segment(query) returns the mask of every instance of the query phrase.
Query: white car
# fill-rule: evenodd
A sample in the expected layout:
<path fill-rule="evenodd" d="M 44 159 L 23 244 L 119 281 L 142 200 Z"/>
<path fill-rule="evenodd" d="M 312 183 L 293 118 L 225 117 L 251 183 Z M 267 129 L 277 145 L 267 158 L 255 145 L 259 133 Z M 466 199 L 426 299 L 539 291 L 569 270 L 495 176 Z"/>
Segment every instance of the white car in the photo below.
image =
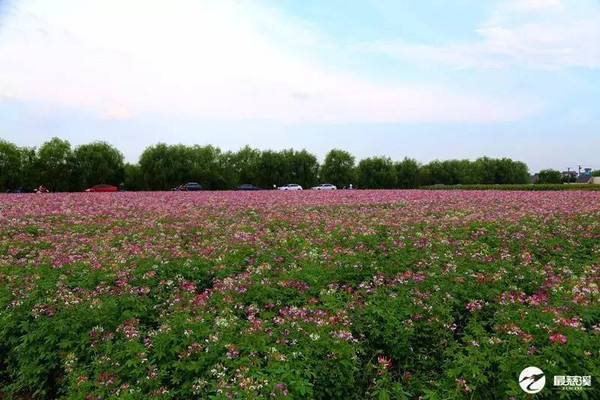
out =
<path fill-rule="evenodd" d="M 303 189 L 300 185 L 296 184 L 289 184 L 278 188 L 278 190 L 290 191 L 294 191 L 303 190 Z"/>
<path fill-rule="evenodd" d="M 320 184 L 316 186 L 311 188 L 313 190 L 336 190 L 337 188 L 335 185 L 326 183 L 324 184 Z"/>

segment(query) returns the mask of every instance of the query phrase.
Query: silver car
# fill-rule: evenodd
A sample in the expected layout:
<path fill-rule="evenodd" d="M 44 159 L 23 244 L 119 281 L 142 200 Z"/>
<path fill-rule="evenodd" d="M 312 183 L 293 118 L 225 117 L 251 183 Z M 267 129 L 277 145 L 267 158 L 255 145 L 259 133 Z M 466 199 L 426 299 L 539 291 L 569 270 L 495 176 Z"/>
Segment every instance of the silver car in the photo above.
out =
<path fill-rule="evenodd" d="M 332 184 L 324 183 L 325 184 L 320 184 L 316 186 L 311 188 L 313 190 L 336 190 L 337 188 L 336 186 Z"/>
<path fill-rule="evenodd" d="M 294 191 L 303 190 L 303 189 L 300 185 L 296 184 L 287 184 L 289 185 L 285 185 L 278 188 L 278 190 L 290 191 Z"/>

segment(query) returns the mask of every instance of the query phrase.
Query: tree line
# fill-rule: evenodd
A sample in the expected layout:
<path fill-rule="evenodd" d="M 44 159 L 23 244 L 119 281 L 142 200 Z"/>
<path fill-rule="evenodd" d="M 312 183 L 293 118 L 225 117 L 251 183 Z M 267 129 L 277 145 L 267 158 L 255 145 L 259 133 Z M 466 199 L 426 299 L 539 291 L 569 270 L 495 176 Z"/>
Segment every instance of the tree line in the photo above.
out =
<path fill-rule="evenodd" d="M 79 191 L 97 184 L 109 184 L 117 186 L 124 190 L 168 190 L 182 183 L 190 181 L 199 182 L 205 189 L 216 190 L 232 189 L 243 183 L 251 183 L 266 189 L 276 185 L 295 183 L 307 188 L 319 183 L 330 183 L 342 188 L 352 184 L 357 188 L 373 189 L 416 188 L 426 185 L 483 184 L 510 184 L 529 183 L 530 179 L 527 164 L 505 158 L 500 159 L 481 157 L 474 161 L 466 160 L 436 160 L 423 165 L 411 158 L 395 161 L 386 156 L 365 158 L 357 162 L 354 156 L 345 150 L 335 149 L 328 152 L 322 164 L 317 157 L 306 150 L 259 150 L 246 146 L 237 151 L 223 151 L 217 147 L 209 145 L 204 146 L 170 145 L 161 143 L 147 147 L 136 164 L 125 162 L 123 155 L 117 148 L 105 142 L 95 142 L 72 147 L 68 141 L 53 137 L 38 148 L 22 147 L 0 139 L 0 189 L 29 191 L 42 184 L 52 191 Z"/>

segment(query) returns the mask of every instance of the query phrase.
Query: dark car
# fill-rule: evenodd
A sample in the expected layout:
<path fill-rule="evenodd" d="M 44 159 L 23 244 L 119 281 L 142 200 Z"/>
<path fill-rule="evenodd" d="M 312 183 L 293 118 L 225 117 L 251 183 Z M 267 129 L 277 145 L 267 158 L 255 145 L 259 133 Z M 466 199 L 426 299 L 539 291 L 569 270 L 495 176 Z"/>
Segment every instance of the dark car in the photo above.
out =
<path fill-rule="evenodd" d="M 118 192 L 118 188 L 116 186 L 105 184 L 99 184 L 85 190 L 85 192 Z"/>
<path fill-rule="evenodd" d="M 183 186 L 183 190 L 188 191 L 198 191 L 202 189 L 202 187 L 199 183 L 193 182 L 189 182 L 184 185 Z"/>
<path fill-rule="evenodd" d="M 259 187 L 255 186 L 252 184 L 242 184 L 236 189 L 239 190 L 261 190 Z"/>

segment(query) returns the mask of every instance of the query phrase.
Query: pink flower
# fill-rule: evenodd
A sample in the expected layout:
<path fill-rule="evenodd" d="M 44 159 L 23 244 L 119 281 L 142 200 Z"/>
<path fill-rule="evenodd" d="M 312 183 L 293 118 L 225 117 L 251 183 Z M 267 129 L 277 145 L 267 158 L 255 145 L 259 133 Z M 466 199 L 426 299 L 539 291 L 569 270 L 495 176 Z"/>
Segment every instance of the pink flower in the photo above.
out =
<path fill-rule="evenodd" d="M 470 386 L 469 388 L 468 383 L 465 379 L 459 378 L 458 377 L 455 381 L 457 385 L 462 387 L 463 392 L 466 393 L 470 392 Z"/>
<path fill-rule="evenodd" d="M 390 359 L 382 355 L 379 355 L 378 358 L 378 364 L 381 366 L 386 370 L 390 368 L 392 363 Z"/>
<path fill-rule="evenodd" d="M 180 284 L 183 290 L 192 292 L 196 290 L 196 286 L 194 283 L 187 281 L 183 280 Z"/>
<path fill-rule="evenodd" d="M 554 334 L 550 335 L 550 340 L 553 344 L 566 343 L 567 343 L 567 337 L 560 333 L 552 333 Z"/>
<path fill-rule="evenodd" d="M 467 309 L 468 310 L 472 312 L 481 310 L 483 307 L 483 301 L 481 300 L 472 300 L 471 302 L 470 300 L 466 307 Z"/>

